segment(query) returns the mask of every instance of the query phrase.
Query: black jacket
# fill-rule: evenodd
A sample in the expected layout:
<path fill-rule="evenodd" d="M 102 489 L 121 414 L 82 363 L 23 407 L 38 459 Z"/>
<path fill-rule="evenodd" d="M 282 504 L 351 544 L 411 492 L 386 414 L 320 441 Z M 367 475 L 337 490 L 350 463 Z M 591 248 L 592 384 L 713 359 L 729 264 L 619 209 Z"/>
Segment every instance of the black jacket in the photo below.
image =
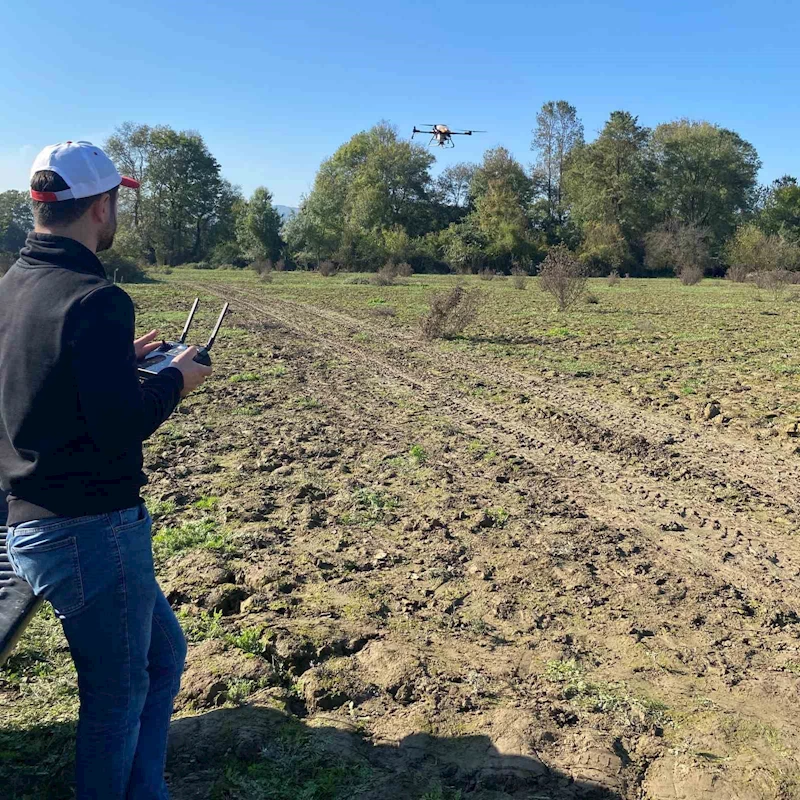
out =
<path fill-rule="evenodd" d="M 9 492 L 9 524 L 49 517 L 102 514 L 136 505 L 146 480 L 142 472 L 142 442 L 172 413 L 179 401 L 184 379 L 180 371 L 172 367 L 139 385 L 134 354 L 134 307 L 130 296 L 107 280 L 101 261 L 91 251 L 73 239 L 51 235 L 31 233 L 20 257 L 0 281 L 0 487 Z"/>

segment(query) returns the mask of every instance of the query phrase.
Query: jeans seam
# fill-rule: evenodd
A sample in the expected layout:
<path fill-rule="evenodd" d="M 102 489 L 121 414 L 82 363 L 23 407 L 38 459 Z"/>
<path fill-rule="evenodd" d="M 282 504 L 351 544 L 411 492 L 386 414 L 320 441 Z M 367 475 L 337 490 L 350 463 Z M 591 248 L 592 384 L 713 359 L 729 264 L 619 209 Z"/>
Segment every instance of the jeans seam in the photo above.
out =
<path fill-rule="evenodd" d="M 126 720 L 130 717 L 132 694 L 131 675 L 132 671 L 130 649 L 130 640 L 128 620 L 128 612 L 127 591 L 122 554 L 116 532 L 112 525 L 111 530 L 118 559 L 122 590 L 122 601 L 124 612 L 123 619 L 127 674 L 126 709 Z"/>
<path fill-rule="evenodd" d="M 76 610 L 82 610 L 85 605 L 85 595 L 79 556 L 79 550 L 77 540 L 75 537 L 71 537 L 73 545 L 73 555 L 74 567 L 77 578 L 79 589 L 80 602 Z"/>
<path fill-rule="evenodd" d="M 154 613 L 153 618 L 158 625 L 165 637 L 167 641 L 171 651 L 175 668 L 175 672 L 177 676 L 177 682 L 179 687 L 182 667 L 179 663 L 174 645 L 168 631 L 156 613 Z"/>

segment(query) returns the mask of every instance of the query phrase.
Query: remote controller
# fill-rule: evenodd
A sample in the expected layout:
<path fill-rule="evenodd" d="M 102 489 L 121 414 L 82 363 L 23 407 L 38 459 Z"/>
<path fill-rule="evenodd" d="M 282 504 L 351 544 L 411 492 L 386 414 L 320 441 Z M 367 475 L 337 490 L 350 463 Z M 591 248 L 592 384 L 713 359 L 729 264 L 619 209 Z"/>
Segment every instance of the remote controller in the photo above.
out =
<path fill-rule="evenodd" d="M 155 375 L 172 365 L 172 361 L 190 347 L 184 343 L 187 336 L 199 303 L 199 298 L 196 298 L 191 309 L 180 338 L 177 342 L 164 340 L 156 351 L 150 353 L 137 363 L 138 373 L 141 378 L 146 378 Z M 223 307 L 219 317 L 208 341 L 205 346 L 199 348 L 194 361 L 211 367 L 210 352 L 229 307 L 227 301 Z"/>

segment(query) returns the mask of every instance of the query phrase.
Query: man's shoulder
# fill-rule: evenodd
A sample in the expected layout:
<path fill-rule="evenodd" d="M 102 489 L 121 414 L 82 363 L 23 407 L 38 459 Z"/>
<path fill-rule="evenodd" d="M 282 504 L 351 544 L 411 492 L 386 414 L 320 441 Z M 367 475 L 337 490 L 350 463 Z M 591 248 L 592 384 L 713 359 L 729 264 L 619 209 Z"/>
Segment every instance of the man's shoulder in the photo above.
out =
<path fill-rule="evenodd" d="M 134 311 L 133 300 L 122 288 L 105 279 L 98 279 L 96 283 L 87 287 L 78 304 L 84 312 L 92 312 L 106 314 L 116 313 L 126 318 L 133 315 Z"/>

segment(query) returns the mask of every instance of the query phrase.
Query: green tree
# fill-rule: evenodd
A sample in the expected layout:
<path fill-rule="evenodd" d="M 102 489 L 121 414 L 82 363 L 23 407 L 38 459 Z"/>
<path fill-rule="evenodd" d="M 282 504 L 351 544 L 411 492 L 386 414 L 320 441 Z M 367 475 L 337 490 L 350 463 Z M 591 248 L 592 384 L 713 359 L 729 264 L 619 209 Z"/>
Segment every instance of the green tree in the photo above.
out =
<path fill-rule="evenodd" d="M 0 253 L 15 253 L 23 247 L 28 233 L 33 229 L 34 225 L 29 195 L 23 191 L 9 190 L 0 193 Z"/>
<path fill-rule="evenodd" d="M 172 265 L 205 258 L 214 243 L 213 228 L 219 217 L 220 202 L 227 192 L 220 176 L 220 168 L 200 135 L 190 131 L 178 132 L 166 126 L 152 127 L 126 123 L 117 129 L 105 144 L 105 148 L 120 170 L 138 179 L 142 185 L 136 193 L 121 193 L 120 217 L 121 239 L 128 247 L 140 249 L 136 256 Z"/>
<path fill-rule="evenodd" d="M 333 258 L 355 269 L 375 268 L 385 256 L 383 232 L 400 225 L 412 238 L 431 230 L 431 178 L 429 170 L 434 158 L 425 147 L 400 139 L 395 128 L 385 123 L 381 123 L 368 130 L 355 135 L 320 166 L 311 192 L 301 205 L 298 215 L 287 225 L 286 236 L 293 250 L 298 251 L 303 259 L 317 261 Z"/>
<path fill-rule="evenodd" d="M 677 219 L 685 224 L 709 229 L 713 246 L 717 249 L 735 230 L 739 216 L 753 207 L 756 196 L 756 179 L 761 163 L 754 147 L 732 131 L 707 122 L 682 120 L 659 125 L 653 133 L 651 151 L 655 162 L 657 190 L 655 194 L 658 215 L 662 220 Z"/>
<path fill-rule="evenodd" d="M 613 250 L 615 254 L 610 266 L 619 267 L 621 263 L 635 261 L 642 238 L 652 221 L 652 171 L 648 155 L 649 129 L 639 125 L 638 118 L 625 111 L 613 111 L 595 142 L 576 146 L 569 157 L 564 176 L 565 188 L 572 216 L 584 232 L 594 237 L 602 230 L 601 240 L 614 241 Z M 620 234 L 624 243 L 624 254 L 619 243 Z"/>
<path fill-rule="evenodd" d="M 480 196 L 486 193 L 492 185 L 497 186 L 501 185 L 512 193 L 523 208 L 527 209 L 533 197 L 534 187 L 532 180 L 523 167 L 511 154 L 505 147 L 498 147 L 486 151 L 482 163 L 475 169 L 470 189 L 472 199 L 476 202 Z"/>
<path fill-rule="evenodd" d="M 564 100 L 545 102 L 536 117 L 536 126 L 533 130 L 531 149 L 539 155 L 534 173 L 535 179 L 543 196 L 547 229 L 551 230 L 563 224 L 565 215 L 563 177 L 568 158 L 573 149 L 584 142 L 584 131 L 582 123 L 578 117 L 576 108 Z"/>
<path fill-rule="evenodd" d="M 249 201 L 239 203 L 237 207 L 238 211 L 235 224 L 236 240 L 246 259 L 253 261 L 269 259 L 275 262 L 280 258 L 284 243 L 281 237 L 282 218 L 273 205 L 272 193 L 263 185 L 255 190 Z"/>
<path fill-rule="evenodd" d="M 775 235 L 780 234 L 788 240 L 800 244 L 800 188 L 796 179 L 790 176 L 784 176 L 773 183 L 768 193 L 759 221 L 760 225 L 766 233 Z"/>

